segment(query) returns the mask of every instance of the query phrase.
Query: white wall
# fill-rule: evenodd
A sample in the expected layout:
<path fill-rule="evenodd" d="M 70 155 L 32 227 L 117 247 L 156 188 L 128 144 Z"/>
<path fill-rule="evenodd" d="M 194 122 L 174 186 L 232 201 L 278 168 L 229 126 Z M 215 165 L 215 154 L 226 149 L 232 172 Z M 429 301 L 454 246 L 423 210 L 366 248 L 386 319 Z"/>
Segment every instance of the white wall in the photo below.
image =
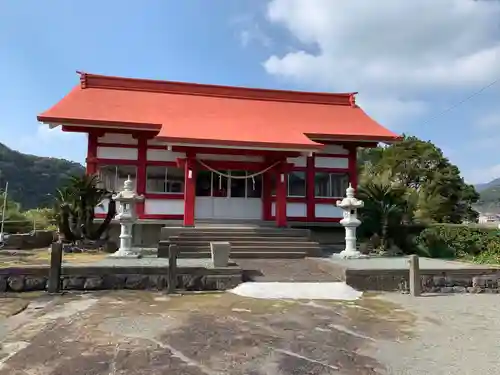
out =
<path fill-rule="evenodd" d="M 197 154 L 197 159 L 204 160 L 218 160 L 239 161 L 260 162 L 264 161 L 263 157 L 257 156 L 234 155 L 217 154 Z"/>
<path fill-rule="evenodd" d="M 306 217 L 307 215 L 307 205 L 306 203 L 294 202 L 287 202 L 286 211 L 286 216 L 289 217 Z M 276 203 L 272 202 L 271 210 L 271 214 L 272 216 L 276 216 Z"/>
<path fill-rule="evenodd" d="M 96 209 L 94 209 L 95 214 L 106 214 L 108 210 L 108 208 L 109 200 L 107 199 L 105 200 L 103 200 L 102 205 L 94 208 Z"/>
<path fill-rule="evenodd" d="M 319 154 L 323 153 L 328 154 L 343 154 L 347 155 L 349 154 L 349 150 L 340 145 L 328 145 L 323 148 L 323 150 Z"/>
<path fill-rule="evenodd" d="M 301 156 L 302 157 L 291 158 L 287 158 L 287 162 L 292 163 L 293 163 L 295 167 L 306 167 L 307 165 L 307 157 Z"/>
<path fill-rule="evenodd" d="M 168 215 L 184 215 L 184 199 L 149 199 L 149 198 L 145 200 L 144 209 L 145 214 Z"/>
<path fill-rule="evenodd" d="M 259 198 L 236 198 L 214 197 L 196 197 L 195 206 L 195 219 L 237 219 L 258 220 L 262 219 L 262 200 Z"/>
<path fill-rule="evenodd" d="M 132 160 L 137 160 L 138 156 L 138 150 L 135 148 L 126 148 L 112 147 L 98 146 L 97 151 L 97 158 L 106 159 Z"/>
<path fill-rule="evenodd" d="M 338 157 L 324 157 L 316 156 L 315 159 L 315 167 L 320 168 L 332 168 L 347 169 L 348 167 L 348 158 Z"/>
<path fill-rule="evenodd" d="M 159 140 L 152 138 L 154 139 L 149 139 L 147 140 L 147 144 L 150 145 L 165 146 L 165 148 L 169 145 L 166 142 Z"/>
<path fill-rule="evenodd" d="M 147 160 L 152 161 L 170 161 L 174 162 L 179 158 L 184 158 L 186 157 L 184 153 L 179 153 L 170 151 L 165 149 L 166 150 L 154 149 L 148 149 L 147 152 Z"/>
<path fill-rule="evenodd" d="M 315 217 L 320 218 L 342 218 L 343 216 L 343 210 L 335 206 L 334 203 L 316 203 L 315 206 Z"/>
<path fill-rule="evenodd" d="M 137 144 L 138 142 L 139 141 L 130 134 L 107 133 L 106 133 L 103 137 L 99 137 L 98 139 L 98 143 L 107 143 L 126 144 Z"/>

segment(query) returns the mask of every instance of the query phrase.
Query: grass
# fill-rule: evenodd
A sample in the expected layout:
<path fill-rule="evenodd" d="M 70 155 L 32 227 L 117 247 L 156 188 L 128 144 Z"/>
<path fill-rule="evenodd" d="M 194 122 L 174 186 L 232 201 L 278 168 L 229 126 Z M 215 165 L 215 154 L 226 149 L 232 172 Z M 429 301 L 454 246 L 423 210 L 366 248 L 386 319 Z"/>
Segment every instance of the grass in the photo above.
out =
<path fill-rule="evenodd" d="M 463 261 L 470 262 L 478 264 L 493 265 L 499 265 L 500 267 L 500 253 L 494 251 L 490 251 L 486 250 L 484 251 L 483 251 L 477 255 L 467 255 L 459 258 L 458 260 Z"/>
<path fill-rule="evenodd" d="M 47 249 L 37 249 L 28 252 L 18 253 L 13 252 L 12 255 L 4 254 L 0 255 L 0 268 L 14 267 L 31 266 L 49 265 L 50 261 L 50 255 Z M 63 263 L 92 263 L 103 259 L 109 254 L 105 253 L 69 253 L 67 254 L 63 254 Z"/>
<path fill-rule="evenodd" d="M 30 301 L 28 299 L 14 298 L 2 298 L 2 303 L 0 306 L 0 318 L 6 318 L 11 316 L 16 315 L 25 310 L 29 304 Z"/>

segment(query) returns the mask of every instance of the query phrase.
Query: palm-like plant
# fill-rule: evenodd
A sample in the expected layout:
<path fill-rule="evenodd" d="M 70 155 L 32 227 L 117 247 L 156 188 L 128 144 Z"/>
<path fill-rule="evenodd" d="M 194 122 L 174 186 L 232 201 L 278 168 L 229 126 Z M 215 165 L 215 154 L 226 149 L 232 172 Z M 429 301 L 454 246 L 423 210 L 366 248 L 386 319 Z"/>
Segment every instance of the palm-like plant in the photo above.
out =
<path fill-rule="evenodd" d="M 362 218 L 364 223 L 368 228 L 372 228 L 373 232 L 380 236 L 381 246 L 382 251 L 389 249 L 389 228 L 400 224 L 408 213 L 411 212 L 406 198 L 407 190 L 396 183 L 388 181 L 382 178 L 377 179 L 375 178 L 370 181 L 366 181 L 358 190 L 358 197 L 364 201 L 364 207 L 361 211 Z"/>
<path fill-rule="evenodd" d="M 112 193 L 104 189 L 98 188 L 99 180 L 98 176 L 75 176 L 71 178 L 67 185 L 57 191 L 55 208 L 56 218 L 60 232 L 66 242 L 75 242 L 85 240 L 89 240 L 94 241 L 99 239 L 108 227 L 111 221 L 116 214 L 116 203 L 112 198 Z M 109 201 L 106 217 L 102 223 L 94 229 L 95 207 L 102 206 L 105 200 Z"/>

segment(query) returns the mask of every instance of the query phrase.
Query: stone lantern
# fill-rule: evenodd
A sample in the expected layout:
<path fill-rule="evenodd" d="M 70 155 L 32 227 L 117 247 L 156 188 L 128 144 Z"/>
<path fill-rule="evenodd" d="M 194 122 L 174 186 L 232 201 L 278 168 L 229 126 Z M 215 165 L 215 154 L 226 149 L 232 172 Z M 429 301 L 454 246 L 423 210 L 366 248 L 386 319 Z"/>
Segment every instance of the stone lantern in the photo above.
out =
<path fill-rule="evenodd" d="M 137 219 L 136 212 L 136 203 L 143 200 L 145 198 L 139 195 L 135 192 L 132 179 L 128 176 L 127 180 L 124 183 L 123 190 L 112 197 L 116 201 L 119 208 L 116 218 L 119 222 L 121 227 L 120 236 L 120 246 L 118 250 L 110 256 L 119 257 L 139 257 L 140 255 L 133 251 L 132 247 L 133 241 L 133 237 L 132 232 L 133 226 Z"/>
<path fill-rule="evenodd" d="M 354 197 L 355 190 L 349 183 L 349 186 L 346 190 L 346 197 L 341 201 L 336 201 L 336 206 L 340 208 L 344 211 L 343 218 L 340 222 L 345 228 L 346 236 L 345 234 L 346 247 L 339 255 L 343 258 L 358 258 L 365 257 L 357 250 L 356 243 L 356 228 L 362 223 L 357 217 L 357 209 L 364 207 L 364 202 Z"/>

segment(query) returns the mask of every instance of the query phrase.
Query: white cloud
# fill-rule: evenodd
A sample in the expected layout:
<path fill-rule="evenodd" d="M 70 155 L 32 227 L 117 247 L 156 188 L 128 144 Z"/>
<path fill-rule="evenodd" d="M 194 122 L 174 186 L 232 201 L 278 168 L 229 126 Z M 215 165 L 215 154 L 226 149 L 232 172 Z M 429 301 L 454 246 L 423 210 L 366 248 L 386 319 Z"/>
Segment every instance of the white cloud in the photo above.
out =
<path fill-rule="evenodd" d="M 423 101 L 415 100 L 402 100 L 395 97 L 387 97 L 364 95 L 360 95 L 357 102 L 369 115 L 375 117 L 381 124 L 391 124 L 394 130 L 403 130 L 398 128 L 399 122 L 408 118 L 413 118 L 422 115 L 427 112 L 428 108 L 427 104 Z"/>
<path fill-rule="evenodd" d="M 478 119 L 475 124 L 477 126 L 474 126 L 480 130 L 492 130 L 496 131 L 497 135 L 500 130 L 500 112 L 495 112 L 497 113 L 490 113 L 483 116 Z"/>
<path fill-rule="evenodd" d="M 251 26 L 245 29 L 240 32 L 240 41 L 243 47 L 246 47 L 252 43 L 257 43 L 265 47 L 270 47 L 272 43 L 271 38 L 264 33 L 261 29 L 256 23 Z"/>
<path fill-rule="evenodd" d="M 44 124 L 39 124 L 37 130 L 36 134 L 37 138 L 38 138 L 45 141 L 53 141 L 57 139 L 63 139 L 68 137 L 68 133 L 63 132 L 60 127 L 50 128 L 48 125 Z"/>
<path fill-rule="evenodd" d="M 500 163 L 495 165 L 491 165 L 487 167 L 469 171 L 465 178 L 468 183 L 473 183 L 475 184 L 480 183 L 484 183 L 492 181 L 500 176 Z"/>
<path fill-rule="evenodd" d="M 240 42 L 243 47 L 246 47 L 253 43 L 258 44 L 267 48 L 271 47 L 272 43 L 272 40 L 262 28 L 260 24 L 255 20 L 253 16 L 247 14 L 239 17 L 235 17 L 231 20 L 231 24 L 236 25 L 239 30 L 238 37 Z"/>
<path fill-rule="evenodd" d="M 380 112 L 386 112 L 383 103 L 394 103 L 388 109 L 405 115 L 423 112 L 425 104 L 417 98 L 440 89 L 475 89 L 492 81 L 500 75 L 500 43 L 498 26 L 500 17 L 500 1 L 448 0 L 381 0 L 377 1 L 355 0 L 343 1 L 321 0 L 270 0 L 267 10 L 267 18 L 272 24 L 282 26 L 304 45 L 304 49 L 281 55 L 273 54 L 263 64 L 268 73 L 303 84 L 338 91 L 359 91 L 369 99 L 378 98 Z"/>
<path fill-rule="evenodd" d="M 24 153 L 61 158 L 82 162 L 84 161 L 86 154 L 87 138 L 85 134 L 67 132 L 63 132 L 59 126 L 51 130 L 48 125 L 42 124 L 38 124 L 36 131 L 32 135 L 20 137 L 15 143 L 15 148 Z"/>

